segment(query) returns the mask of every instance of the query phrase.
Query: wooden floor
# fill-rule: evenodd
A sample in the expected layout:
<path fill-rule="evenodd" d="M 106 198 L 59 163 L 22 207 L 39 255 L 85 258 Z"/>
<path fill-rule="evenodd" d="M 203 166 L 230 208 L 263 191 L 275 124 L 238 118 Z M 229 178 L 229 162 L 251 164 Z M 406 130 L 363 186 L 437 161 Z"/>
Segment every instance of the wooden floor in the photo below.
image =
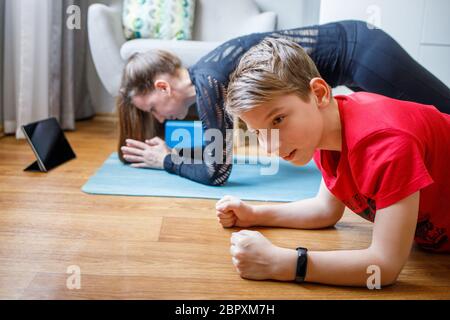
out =
<path fill-rule="evenodd" d="M 116 126 L 110 118 L 98 118 L 94 120 L 78 123 L 76 132 L 66 133 L 79 158 L 47 174 L 27 173 L 21 170 L 33 161 L 33 155 L 26 142 L 7 137 L 0 139 L 0 298 L 9 299 L 262 299 L 450 299 L 450 255 L 431 255 L 415 248 L 396 285 L 373 291 L 363 288 L 345 288 L 310 284 L 300 285 L 288 283 L 250 281 L 241 279 L 233 268 L 229 251 L 230 230 L 222 229 L 215 219 L 215 200 L 104 196 L 94 196 L 81 193 L 81 187 L 116 148 Z M 277 245 L 294 248 L 301 245 L 314 250 L 355 249 L 367 247 L 371 236 L 371 225 L 355 215 L 346 212 L 344 219 L 333 229 L 317 231 L 278 229 L 258 229 Z M 79 265 L 81 272 L 81 290 L 69 290 L 66 286 L 68 266 Z"/>

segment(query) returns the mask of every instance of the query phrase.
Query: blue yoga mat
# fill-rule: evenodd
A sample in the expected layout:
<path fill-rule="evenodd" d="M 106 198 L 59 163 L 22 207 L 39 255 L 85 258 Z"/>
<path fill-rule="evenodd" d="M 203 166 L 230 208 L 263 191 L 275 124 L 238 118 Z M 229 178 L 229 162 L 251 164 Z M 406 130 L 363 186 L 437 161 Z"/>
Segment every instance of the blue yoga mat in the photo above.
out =
<path fill-rule="evenodd" d="M 110 157 L 96 173 L 82 188 L 83 192 L 91 194 L 114 195 L 145 196 L 196 198 L 219 199 L 226 195 L 236 196 L 244 200 L 287 202 L 314 197 L 319 189 L 321 179 L 321 175 L 314 162 L 302 167 L 297 167 L 281 159 L 279 161 L 278 172 L 274 175 L 261 175 L 262 169 L 269 169 L 269 158 L 261 157 L 259 163 L 253 164 L 234 164 L 232 173 L 226 185 L 222 186 L 206 186 L 166 172 L 164 170 L 136 169 L 121 163 L 116 152 Z M 237 156 L 234 161 L 243 161 L 244 158 Z M 251 163 L 257 159 L 251 157 L 246 159 Z"/>

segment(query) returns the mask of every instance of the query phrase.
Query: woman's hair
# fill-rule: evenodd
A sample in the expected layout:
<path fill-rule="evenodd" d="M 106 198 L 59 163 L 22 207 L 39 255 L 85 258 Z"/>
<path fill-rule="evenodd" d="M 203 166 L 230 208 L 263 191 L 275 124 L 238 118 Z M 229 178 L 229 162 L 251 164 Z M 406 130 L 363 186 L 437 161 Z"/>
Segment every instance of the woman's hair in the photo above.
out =
<path fill-rule="evenodd" d="M 132 101 L 133 97 L 149 93 L 154 90 L 154 81 L 156 76 L 162 74 L 176 75 L 177 71 L 181 68 L 182 64 L 179 58 L 168 52 L 160 50 L 154 50 L 142 53 L 135 53 L 130 57 L 125 66 L 123 72 L 119 94 L 116 100 L 116 109 L 118 113 L 119 121 L 119 140 L 118 151 L 120 160 L 125 163 L 121 149 L 122 146 L 126 145 L 126 139 L 131 139 L 143 141 L 163 134 L 163 126 L 153 117 L 151 113 L 142 111 L 135 106 Z"/>
<path fill-rule="evenodd" d="M 230 114 L 239 115 L 271 100 L 286 94 L 295 94 L 307 102 L 309 101 L 310 87 L 310 81 L 316 77 L 320 77 L 320 73 L 312 60 L 301 46 L 294 42 L 286 39 L 278 38 L 266 38 L 243 55 L 237 67 L 230 77 L 226 101 L 226 111 Z"/>

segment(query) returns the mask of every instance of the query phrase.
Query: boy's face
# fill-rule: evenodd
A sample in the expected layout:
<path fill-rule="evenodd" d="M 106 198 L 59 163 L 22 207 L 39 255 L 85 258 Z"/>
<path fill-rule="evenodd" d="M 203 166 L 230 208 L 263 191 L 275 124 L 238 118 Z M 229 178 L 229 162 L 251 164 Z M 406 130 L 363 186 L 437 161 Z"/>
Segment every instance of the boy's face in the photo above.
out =
<path fill-rule="evenodd" d="M 267 149 L 268 152 L 277 154 L 284 159 L 296 165 L 305 165 L 310 162 L 322 138 L 323 126 L 323 119 L 314 95 L 310 94 L 310 102 L 305 102 L 295 94 L 291 94 L 276 98 L 269 102 L 255 108 L 240 115 L 240 117 L 247 125 L 249 130 L 257 132 L 260 143 Z M 270 135 L 270 129 L 279 129 L 279 141 L 273 142 Z M 264 135 L 262 129 L 266 129 L 269 135 Z"/>

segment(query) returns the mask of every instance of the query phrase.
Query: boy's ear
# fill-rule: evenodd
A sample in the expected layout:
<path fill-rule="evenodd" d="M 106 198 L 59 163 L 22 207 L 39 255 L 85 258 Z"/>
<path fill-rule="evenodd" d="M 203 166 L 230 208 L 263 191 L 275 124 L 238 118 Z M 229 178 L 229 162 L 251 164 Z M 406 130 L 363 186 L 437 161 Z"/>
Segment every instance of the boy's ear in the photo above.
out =
<path fill-rule="evenodd" d="M 319 107 L 321 107 L 325 106 L 329 104 L 331 99 L 331 90 L 327 83 L 324 79 L 320 78 L 313 78 L 310 82 L 310 86 L 311 90 L 317 101 Z"/>
<path fill-rule="evenodd" d="M 154 82 L 154 86 L 157 91 L 161 91 L 170 94 L 171 89 L 170 85 L 166 80 L 158 79 Z"/>

